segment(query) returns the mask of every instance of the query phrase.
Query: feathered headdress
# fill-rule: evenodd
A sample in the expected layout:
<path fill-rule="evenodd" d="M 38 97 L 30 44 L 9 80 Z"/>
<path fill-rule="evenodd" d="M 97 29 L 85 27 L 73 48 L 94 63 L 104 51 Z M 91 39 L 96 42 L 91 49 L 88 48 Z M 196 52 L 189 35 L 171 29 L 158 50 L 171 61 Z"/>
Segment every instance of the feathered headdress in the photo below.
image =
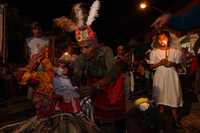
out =
<path fill-rule="evenodd" d="M 96 38 L 96 35 L 90 27 L 94 21 L 97 16 L 98 18 L 98 11 L 100 7 L 100 2 L 99 0 L 95 0 L 90 8 L 89 13 L 85 7 L 84 9 L 84 4 L 82 3 L 75 4 L 72 9 L 73 19 L 69 19 L 66 17 L 61 17 L 54 20 L 55 24 L 62 29 L 69 32 L 75 31 L 75 35 L 78 42 L 82 41 L 91 40 Z"/>
<path fill-rule="evenodd" d="M 90 8 L 89 15 L 87 19 L 86 25 L 87 24 L 89 26 L 92 24 L 96 17 L 98 17 L 98 11 L 100 7 L 100 2 L 98 0 L 94 1 L 94 2 Z"/>

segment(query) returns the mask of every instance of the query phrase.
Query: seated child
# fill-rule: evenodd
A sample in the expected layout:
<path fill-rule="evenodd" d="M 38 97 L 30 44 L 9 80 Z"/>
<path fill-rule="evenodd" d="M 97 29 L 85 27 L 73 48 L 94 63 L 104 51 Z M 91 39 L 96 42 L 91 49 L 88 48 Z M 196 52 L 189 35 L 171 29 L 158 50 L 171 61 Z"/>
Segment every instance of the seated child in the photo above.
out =
<path fill-rule="evenodd" d="M 62 100 L 56 104 L 56 110 L 62 111 L 66 113 L 75 113 L 80 112 L 81 109 L 80 104 L 79 95 L 77 91 L 78 91 L 78 87 L 73 86 L 71 79 L 73 71 L 73 70 L 71 67 L 69 62 L 61 61 L 60 60 L 59 64 L 58 68 L 57 68 L 55 76 L 53 82 L 56 95 L 60 96 Z"/>

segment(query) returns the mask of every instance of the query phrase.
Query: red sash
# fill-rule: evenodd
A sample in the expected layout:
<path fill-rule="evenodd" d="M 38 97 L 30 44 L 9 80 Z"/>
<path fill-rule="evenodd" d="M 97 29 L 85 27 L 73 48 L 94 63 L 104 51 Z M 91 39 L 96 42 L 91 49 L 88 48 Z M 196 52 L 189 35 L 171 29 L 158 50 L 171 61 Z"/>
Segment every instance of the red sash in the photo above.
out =
<path fill-rule="evenodd" d="M 124 85 L 124 81 L 125 77 L 122 75 L 119 75 L 115 81 L 104 88 L 104 93 L 100 94 L 95 97 L 94 106 L 94 115 L 95 119 L 104 120 L 109 120 L 113 121 L 114 120 L 118 120 L 124 118 L 125 108 L 125 100 Z"/>

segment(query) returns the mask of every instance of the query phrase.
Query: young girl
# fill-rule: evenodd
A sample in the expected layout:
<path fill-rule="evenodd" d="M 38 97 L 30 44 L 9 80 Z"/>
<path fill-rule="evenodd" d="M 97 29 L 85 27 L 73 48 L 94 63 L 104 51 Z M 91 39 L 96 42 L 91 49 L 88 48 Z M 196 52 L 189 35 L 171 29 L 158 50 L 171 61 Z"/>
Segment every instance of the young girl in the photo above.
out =
<path fill-rule="evenodd" d="M 180 63 L 181 52 L 180 51 L 176 49 L 170 48 L 169 44 L 170 42 L 170 35 L 168 31 L 161 31 L 158 35 L 158 41 L 159 47 L 153 50 L 150 54 L 150 65 L 151 69 L 155 69 L 155 73 L 153 79 L 153 98 L 155 101 L 157 105 L 159 105 L 161 115 L 164 111 L 164 107 L 167 106 L 171 108 L 172 116 L 177 125 L 177 119 L 178 121 L 177 114 L 177 108 L 181 106 L 182 106 L 182 94 L 178 75 L 175 66 L 179 63 Z"/>
<path fill-rule="evenodd" d="M 57 110 L 62 111 L 66 113 L 75 113 L 80 112 L 80 106 L 79 95 L 77 91 L 78 91 L 78 87 L 73 86 L 71 79 L 73 71 L 73 70 L 68 62 L 61 61 L 60 63 L 59 61 L 59 66 L 56 72 L 56 74 L 54 78 L 54 87 L 56 95 L 60 96 L 62 100 L 61 101 L 57 103 L 56 108 Z"/>

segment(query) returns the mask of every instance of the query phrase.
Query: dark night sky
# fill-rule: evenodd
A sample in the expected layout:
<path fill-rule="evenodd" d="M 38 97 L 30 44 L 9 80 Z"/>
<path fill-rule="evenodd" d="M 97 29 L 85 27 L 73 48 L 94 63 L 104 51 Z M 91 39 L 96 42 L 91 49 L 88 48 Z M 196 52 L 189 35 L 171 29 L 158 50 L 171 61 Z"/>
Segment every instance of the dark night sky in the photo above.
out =
<path fill-rule="evenodd" d="M 111 46 L 117 43 L 122 43 L 127 44 L 131 37 L 137 38 L 143 38 L 144 34 L 151 30 L 150 25 L 157 16 L 162 15 L 157 11 L 150 8 L 146 11 L 142 11 L 138 9 L 138 4 L 141 0 L 100 0 L 101 4 L 101 7 L 99 12 L 99 16 L 92 26 L 93 30 L 97 33 L 98 40 Z M 26 32 L 22 31 L 23 28 L 29 24 L 23 22 L 24 18 L 28 18 L 30 23 L 32 20 L 37 20 L 44 26 L 46 30 L 52 30 L 52 20 L 57 17 L 63 16 L 64 15 L 70 17 L 70 12 L 73 4 L 80 2 L 85 2 L 91 5 L 94 0 L 51 0 L 47 1 L 39 0 L 1 0 L 8 4 L 8 8 L 13 8 L 17 9 L 17 15 L 21 17 L 17 19 L 17 24 L 15 18 L 10 18 L 10 23 L 8 26 L 8 30 L 10 30 L 8 37 L 8 46 L 10 56 L 8 60 L 15 62 L 18 60 L 23 62 L 23 60 L 19 58 L 13 58 L 15 57 L 19 57 L 19 51 L 23 50 L 23 45 L 25 41 L 25 37 L 27 36 Z M 185 3 L 182 1 L 189 1 L 187 0 L 147 0 L 151 1 L 151 5 L 161 9 L 164 11 L 173 11 L 183 5 Z M 23 54 L 20 55 L 23 56 Z"/>
<path fill-rule="evenodd" d="M 139 10 L 137 7 L 140 0 L 101 0 L 101 7 L 99 13 L 100 15 L 94 23 L 93 26 L 94 29 L 99 35 L 103 40 L 114 39 L 118 38 L 120 42 L 120 40 L 127 39 L 132 36 L 136 36 L 141 35 L 146 31 L 150 29 L 149 26 L 158 15 L 161 15 L 157 11 L 150 9 L 144 12 Z M 51 23 L 53 18 L 58 17 L 63 15 L 70 16 L 70 13 L 72 5 L 80 1 L 90 4 L 94 1 L 92 0 L 51 0 L 47 1 L 37 0 L 7 0 L 8 6 L 15 7 L 19 9 L 21 15 L 28 16 L 33 19 L 38 20 L 44 25 L 49 28 L 51 27 Z M 182 0 L 152 0 L 150 4 L 165 11 L 175 8 L 180 5 Z M 178 2 L 180 4 L 174 4 Z"/>

